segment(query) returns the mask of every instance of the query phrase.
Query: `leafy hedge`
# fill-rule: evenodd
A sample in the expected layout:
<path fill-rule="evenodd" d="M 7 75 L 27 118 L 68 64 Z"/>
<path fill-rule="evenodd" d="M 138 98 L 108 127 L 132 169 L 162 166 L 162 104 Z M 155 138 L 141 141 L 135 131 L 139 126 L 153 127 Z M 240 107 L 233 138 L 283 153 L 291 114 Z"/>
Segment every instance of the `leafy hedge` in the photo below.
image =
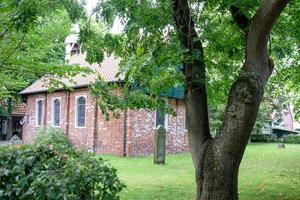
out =
<path fill-rule="evenodd" d="M 272 134 L 253 134 L 250 136 L 250 140 L 251 142 L 262 143 L 267 143 L 272 142 L 287 143 L 300 144 L 300 134 L 292 135 L 286 135 L 279 139 L 276 135 Z"/>
<path fill-rule="evenodd" d="M 250 139 L 251 142 L 262 143 L 277 142 L 278 142 L 277 136 L 273 134 L 251 134 Z"/>
<path fill-rule="evenodd" d="M 117 177 L 115 169 L 111 167 L 101 158 L 90 153 L 84 152 L 77 152 L 70 144 L 66 136 L 59 131 L 52 131 L 40 134 L 34 144 L 30 145 L 14 146 L 7 146 L 0 148 L 0 199 L 5 200 L 29 200 L 33 199 L 38 200 L 56 200 L 60 199 L 85 200 L 103 199 L 108 200 L 114 200 L 119 199 L 118 194 L 124 186 Z"/>
<path fill-rule="evenodd" d="M 289 135 L 283 136 L 283 142 L 286 143 L 300 144 L 300 134 L 295 134 L 297 135 Z"/>

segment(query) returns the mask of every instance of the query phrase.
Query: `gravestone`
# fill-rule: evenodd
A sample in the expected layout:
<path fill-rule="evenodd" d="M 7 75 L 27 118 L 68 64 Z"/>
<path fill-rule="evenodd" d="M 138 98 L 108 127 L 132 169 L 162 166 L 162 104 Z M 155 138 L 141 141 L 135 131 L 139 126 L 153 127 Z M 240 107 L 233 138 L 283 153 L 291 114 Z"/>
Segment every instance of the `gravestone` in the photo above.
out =
<path fill-rule="evenodd" d="M 9 140 L 9 144 L 15 145 L 22 144 L 22 140 L 16 135 L 15 135 Z"/>
<path fill-rule="evenodd" d="M 159 125 L 155 131 L 154 151 L 154 163 L 157 164 L 165 164 L 166 145 L 166 130 L 163 125 Z"/>
<path fill-rule="evenodd" d="M 278 148 L 285 148 L 285 144 L 284 143 L 280 143 L 279 145 L 278 143 Z"/>

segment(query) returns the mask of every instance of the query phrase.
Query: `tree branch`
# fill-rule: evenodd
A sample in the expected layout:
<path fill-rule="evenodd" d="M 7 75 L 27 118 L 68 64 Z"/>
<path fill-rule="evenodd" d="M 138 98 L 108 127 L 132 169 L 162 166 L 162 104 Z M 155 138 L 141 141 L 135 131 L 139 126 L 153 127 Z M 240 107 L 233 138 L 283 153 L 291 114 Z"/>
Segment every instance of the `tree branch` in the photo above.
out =
<path fill-rule="evenodd" d="M 247 143 L 255 122 L 256 118 L 263 95 L 266 83 L 272 72 L 274 64 L 269 57 L 267 46 L 270 33 L 273 26 L 287 4 L 289 0 L 263 0 L 250 25 L 247 36 L 246 53 L 246 59 L 239 76 L 231 88 L 229 95 L 224 119 L 220 131 L 221 134 L 217 140 L 223 153 L 224 153 L 237 162 L 238 165 L 242 157 L 240 152 L 243 152 Z"/>
<path fill-rule="evenodd" d="M 194 38 L 198 38 L 197 31 L 196 33 L 194 22 L 191 17 L 191 14 L 189 8 L 188 2 L 185 0 L 172 0 L 173 18 L 175 22 L 176 26 L 179 31 L 177 32 L 179 33 L 181 42 L 184 47 L 189 49 L 198 48 L 202 48 L 202 45 L 200 41 L 201 46 L 195 47 L 192 45 L 194 44 L 192 40 Z"/>
<path fill-rule="evenodd" d="M 171 0 L 171 5 L 173 12 L 173 19 L 175 23 L 181 44 L 183 48 L 183 62 L 186 86 L 185 97 L 188 126 L 189 142 L 193 161 L 197 171 L 203 161 L 207 142 L 211 139 L 209 129 L 208 107 L 207 102 L 207 97 L 205 79 L 205 67 L 202 43 L 196 31 L 194 22 L 192 18 L 187 0 Z"/>
<path fill-rule="evenodd" d="M 9 55 L 5 58 L 3 62 L 1 63 L 0 68 L 4 66 L 4 65 L 10 58 L 20 46 L 22 42 L 23 42 L 25 37 L 25 33 L 23 34 L 21 39 L 17 45 L 13 50 L 10 54 L 9 52 Z"/>
<path fill-rule="evenodd" d="M 208 110 L 205 78 L 205 67 L 202 43 L 196 31 L 193 19 L 192 18 L 187 0 L 171 0 L 171 4 L 173 12 L 173 18 L 176 25 L 178 34 L 183 48 L 183 61 L 185 80 L 186 84 L 185 97 L 187 117 L 190 150 L 192 155 L 192 159 L 194 164 L 197 183 L 197 197 L 201 196 L 204 180 L 204 168 L 206 153 L 210 143 L 211 139 L 209 128 Z"/>
<path fill-rule="evenodd" d="M 264 70 L 259 66 L 264 65 L 268 65 L 269 61 L 269 57 L 267 47 L 269 36 L 273 26 L 276 21 L 289 1 L 290 0 L 264 0 L 255 15 L 251 24 L 249 28 L 249 33 L 247 39 L 247 47 L 246 49 L 247 53 L 247 57 L 246 62 L 250 66 L 255 67 L 255 69 L 249 69 L 252 71 L 259 71 Z"/>
<path fill-rule="evenodd" d="M 0 34 L 0 40 L 2 40 L 4 36 L 8 33 L 8 29 L 6 27 Z"/>
<path fill-rule="evenodd" d="M 246 36 L 247 35 L 249 26 L 251 22 L 251 21 L 245 14 L 241 12 L 240 8 L 232 5 L 231 7 L 230 5 L 230 11 L 233 18 L 233 19 L 239 28 L 240 27 L 243 31 Z"/>

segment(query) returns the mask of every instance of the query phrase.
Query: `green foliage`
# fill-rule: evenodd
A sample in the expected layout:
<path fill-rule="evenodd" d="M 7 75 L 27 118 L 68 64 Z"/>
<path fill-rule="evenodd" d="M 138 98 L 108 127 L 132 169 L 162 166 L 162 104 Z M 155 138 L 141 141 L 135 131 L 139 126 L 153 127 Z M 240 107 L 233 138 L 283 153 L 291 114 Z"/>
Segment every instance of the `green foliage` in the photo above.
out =
<path fill-rule="evenodd" d="M 284 144 L 285 143 L 300 144 L 300 134 L 295 134 L 297 135 L 287 135 L 283 136 L 282 141 L 283 139 Z"/>
<path fill-rule="evenodd" d="M 65 87 L 61 82 L 61 78 L 69 78 L 81 72 L 86 74 L 86 70 L 77 66 L 67 66 L 65 63 L 65 46 L 64 41 L 66 36 L 70 34 L 70 29 L 72 21 L 81 19 L 85 19 L 84 7 L 76 1 L 70 0 L 24 0 L 20 1 L 8 0 L 2 0 L 0 3 L 0 52 L 0 101 L 5 102 L 8 98 L 12 100 L 13 106 L 19 104 L 20 100 L 19 92 L 38 79 L 46 75 L 52 78 L 48 87 Z"/>
<path fill-rule="evenodd" d="M 300 158 L 299 154 L 300 150 L 300 145 L 292 144 L 285 144 L 286 148 L 277 148 L 277 144 L 273 143 L 264 144 L 260 143 L 258 144 L 250 143 L 247 146 L 240 168 L 238 185 L 239 189 L 240 199 L 245 200 L 298 200 L 300 195 L 300 177 L 299 168 Z M 185 154 L 169 155 L 166 156 L 166 165 L 162 166 L 153 165 L 153 157 L 132 158 L 128 159 L 110 156 L 105 156 L 113 166 L 117 166 L 120 179 L 124 181 L 128 187 L 120 193 L 121 199 L 132 200 L 190 200 L 195 198 L 195 191 L 191 189 L 196 187 L 193 180 L 195 172 L 190 153 Z"/>
<path fill-rule="evenodd" d="M 105 32 L 94 37 L 90 32 L 91 37 L 87 41 L 92 44 L 101 44 L 101 51 L 113 53 L 121 59 L 121 74 L 125 76 L 124 87 L 124 92 L 129 100 L 130 96 L 136 101 L 124 103 L 124 99 L 110 97 L 99 99 L 102 110 L 116 110 L 128 107 L 137 109 L 144 106 L 148 109 L 155 109 L 156 103 L 163 93 L 174 87 L 185 84 L 182 71 L 177 68 L 182 65 L 186 49 L 180 45 L 180 40 L 172 15 L 170 1 L 155 1 L 147 0 L 142 2 L 138 1 L 103 0 L 98 5 L 94 13 L 98 21 L 104 22 L 108 30 L 112 27 L 114 21 L 117 17 L 123 25 L 123 30 L 120 34 L 114 35 Z M 230 87 L 240 71 L 241 66 L 245 58 L 245 35 L 235 23 L 230 12 L 230 6 L 235 5 L 251 20 L 261 1 L 256 0 L 229 1 L 215 1 L 205 2 L 190 0 L 189 4 L 197 32 L 203 44 L 206 68 L 208 100 L 212 132 L 216 132 L 222 121 L 223 116 Z M 275 62 L 277 71 L 281 73 L 281 69 L 286 69 L 292 66 L 299 68 L 299 25 L 299 1 L 295 1 L 284 11 L 272 33 L 269 45 L 270 54 Z M 299 83 L 297 73 L 289 72 L 286 79 L 281 78 L 278 86 L 278 73 L 273 75 L 268 96 L 272 93 L 282 94 L 287 88 L 282 86 L 282 82 L 288 82 L 294 77 L 292 89 Z M 267 98 L 262 106 L 256 126 L 259 130 L 263 123 L 270 121 L 270 114 L 272 110 L 270 102 Z M 133 84 L 136 88 L 133 93 L 126 93 Z M 97 62 L 98 56 L 89 56 L 90 61 Z M 186 59 L 192 60 L 200 55 L 195 51 L 192 57 Z M 93 90 L 96 96 L 102 96 L 101 90 Z M 106 87 L 103 82 L 94 88 Z M 92 55 L 96 48 L 87 49 Z M 299 98 L 295 98 L 294 104 L 299 105 Z M 146 90 L 148 95 L 142 95 Z M 108 105 L 115 102 L 114 106 Z M 103 95 L 111 95 L 109 92 Z M 276 96 L 272 95 L 271 99 Z M 146 102 L 145 104 L 139 102 Z"/>
<path fill-rule="evenodd" d="M 264 143 L 275 142 L 279 142 L 279 140 L 278 140 L 276 135 L 272 134 L 251 134 L 250 139 L 251 142 L 258 143 Z"/>
<path fill-rule="evenodd" d="M 80 71 L 80 67 L 71 67 L 65 65 L 65 49 L 64 41 L 66 37 L 70 32 L 71 21 L 65 11 L 58 11 L 43 17 L 38 17 L 35 21 L 35 27 L 24 33 L 14 29 L 3 35 L 0 39 L 1 50 L 0 48 L 0 64 L 2 69 L 0 74 L 2 87 L 0 89 L 0 98 L 13 97 L 18 97 L 18 92 L 28 85 L 28 84 L 46 74 L 58 77 L 73 76 Z"/>
<path fill-rule="evenodd" d="M 92 26 L 89 30 L 82 29 L 81 33 L 81 37 L 87 52 L 89 62 L 99 62 L 99 55 L 90 56 L 96 52 L 105 52 L 116 55 L 120 60 L 121 69 L 118 75 L 124 79 L 123 90 L 124 97 L 118 96 L 112 98 L 112 89 L 104 83 L 98 83 L 92 87 L 94 96 L 99 96 L 99 104 L 103 112 L 124 110 L 127 107 L 134 109 L 144 108 L 148 110 L 153 110 L 162 106 L 163 99 L 161 95 L 168 92 L 171 88 L 183 84 L 183 75 L 180 69 L 181 64 L 180 59 L 182 50 L 181 49 L 176 35 L 170 25 L 171 17 L 171 13 L 167 6 L 169 2 L 159 2 L 158 4 L 148 1 L 141 3 L 134 1 L 101 1 L 95 11 L 96 19 L 107 22 L 105 25 L 111 26 L 116 16 L 120 15 L 121 19 L 124 24 L 124 34 L 116 35 L 106 32 L 100 34 L 94 31 Z M 143 19 L 138 21 L 136 17 Z M 103 92 L 106 97 L 103 98 Z M 94 47 L 96 43 L 98 47 Z M 109 91 L 106 93 L 101 91 Z M 101 50 L 98 49 L 100 45 Z M 110 104 L 115 103 L 115 105 Z"/>
<path fill-rule="evenodd" d="M 278 139 L 276 135 L 272 134 L 251 134 L 250 138 L 251 142 L 260 143 L 278 142 L 283 143 L 300 144 L 300 134 L 292 135 L 294 134 L 284 135 L 282 138 Z"/>
<path fill-rule="evenodd" d="M 21 199 L 25 200 L 30 199 L 53 199 L 51 200 L 66 199 L 80 200 L 84 199 L 89 200 L 97 199 L 110 200 L 119 199 L 118 194 L 124 186 L 117 177 L 115 169 L 111 167 L 101 158 L 90 153 L 84 152 L 77 152 L 70 144 L 66 136 L 61 132 L 57 130 L 50 130 L 40 134 L 34 144 L 30 145 L 14 146 L 6 146 L 1 148 L 0 161 L 0 198 L 4 200 L 8 200 L 12 199 L 16 200 Z"/>
<path fill-rule="evenodd" d="M 58 128 L 52 128 L 45 130 L 43 129 L 39 131 L 37 137 L 34 141 L 33 146 L 37 147 L 41 147 L 45 146 L 50 145 L 56 150 L 60 152 L 62 152 L 70 154 L 75 154 L 75 150 L 71 144 L 70 143 L 68 137 L 64 134 L 62 130 Z"/>

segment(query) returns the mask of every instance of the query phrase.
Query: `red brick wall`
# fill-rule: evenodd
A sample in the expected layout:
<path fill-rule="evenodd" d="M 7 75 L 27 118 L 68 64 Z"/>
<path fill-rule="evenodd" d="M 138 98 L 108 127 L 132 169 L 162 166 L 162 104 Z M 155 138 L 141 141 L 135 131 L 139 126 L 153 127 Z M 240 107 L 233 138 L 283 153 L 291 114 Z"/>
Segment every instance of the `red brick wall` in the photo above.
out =
<path fill-rule="evenodd" d="M 74 91 L 70 92 L 70 97 L 69 118 L 69 127 L 68 136 L 72 144 L 74 144 L 77 148 L 82 149 L 87 149 L 92 150 L 93 148 L 94 129 L 95 105 L 95 101 L 94 97 L 90 95 L 90 94 L 86 88 L 82 89 L 78 89 Z M 77 127 L 76 122 L 76 105 L 77 99 L 82 96 L 86 98 L 85 127 Z"/>
<path fill-rule="evenodd" d="M 28 117 L 27 123 L 23 124 L 23 139 L 25 143 L 31 142 L 36 136 L 39 131 L 39 129 L 52 127 L 52 110 L 53 100 L 57 98 L 60 99 L 61 104 L 60 113 L 60 128 L 67 134 L 72 144 L 80 149 L 85 149 L 94 150 L 98 153 L 103 154 L 122 155 L 123 147 L 122 139 L 124 123 L 123 122 L 124 117 L 122 114 L 119 119 L 110 118 L 112 119 L 110 121 L 106 121 L 96 105 L 95 98 L 89 93 L 87 88 L 78 89 L 69 93 L 69 114 L 68 112 L 68 93 L 64 91 L 55 92 L 53 93 L 28 95 L 27 100 L 27 107 L 26 114 Z M 77 127 L 75 119 L 76 113 L 76 101 L 79 96 L 84 96 L 86 99 L 86 120 L 85 127 Z M 36 103 L 37 99 L 41 99 L 43 102 L 43 109 L 42 126 L 37 127 L 35 118 L 36 112 Z M 97 110 L 97 121 L 95 121 L 95 107 Z M 68 115 L 69 115 L 69 124 L 67 121 Z"/>
<path fill-rule="evenodd" d="M 52 127 L 52 103 L 55 98 L 59 98 L 61 103 L 61 109 L 60 128 L 67 134 L 72 144 L 80 149 L 86 149 L 93 150 L 100 154 L 106 154 L 122 156 L 123 152 L 124 120 L 124 113 L 122 113 L 118 119 L 112 118 L 107 122 L 97 106 L 95 99 L 89 92 L 87 88 L 82 89 L 77 89 L 69 93 L 69 114 L 68 112 L 68 93 L 64 91 L 47 94 L 28 95 L 27 102 L 27 111 L 28 121 L 23 126 L 23 138 L 25 143 L 32 141 L 36 136 L 38 129 L 45 127 Z M 126 156 L 140 156 L 153 154 L 153 150 L 155 126 L 155 112 L 148 112 L 144 110 L 135 111 L 127 110 L 126 131 L 127 131 Z M 167 141 L 167 153 L 176 153 L 188 151 L 188 144 L 187 133 L 184 129 L 185 113 L 185 106 L 183 101 L 175 100 L 169 100 L 169 104 L 177 111 L 177 116 L 168 116 Z M 76 115 L 76 99 L 81 96 L 86 97 L 86 127 L 76 127 L 75 117 Z M 39 127 L 35 125 L 36 99 L 43 99 L 43 114 L 45 114 L 42 121 L 43 126 Z M 67 121 L 69 115 L 69 124 Z"/>
<path fill-rule="evenodd" d="M 36 102 L 38 99 L 43 101 L 43 105 L 45 105 L 46 95 L 47 94 L 38 94 L 36 95 L 29 95 L 27 99 L 27 103 L 26 114 L 28 118 L 27 117 L 27 121 L 24 125 L 23 123 L 23 133 L 22 138 L 25 143 L 29 143 L 30 142 L 35 138 L 37 133 L 43 126 L 39 127 L 36 126 L 35 114 L 36 110 Z M 45 112 L 45 106 L 43 106 L 43 116 Z M 44 124 L 44 116 L 42 119 L 42 124 Z"/>
<path fill-rule="evenodd" d="M 168 123 L 167 136 L 167 146 L 166 148 L 168 153 L 178 153 L 185 152 L 189 150 L 188 135 L 187 130 L 185 130 L 185 103 L 181 100 L 179 100 L 169 99 L 169 105 L 171 105 L 178 115 L 174 116 L 169 115 Z"/>
<path fill-rule="evenodd" d="M 122 113 L 118 119 L 111 117 L 109 121 L 106 120 L 103 114 L 99 110 L 98 114 L 97 123 L 97 129 L 96 142 L 95 149 L 97 153 L 102 154 L 115 155 L 122 156 L 123 154 L 123 143 L 124 121 L 124 116 Z"/>
<path fill-rule="evenodd" d="M 135 156 L 140 156 L 153 154 L 154 137 L 155 129 L 155 112 L 149 112 L 145 110 L 140 110 L 138 111 L 131 111 L 130 118 L 129 132 L 129 136 L 128 147 L 130 155 Z M 179 100 L 169 99 L 168 103 L 178 114 L 175 116 L 168 115 L 167 129 L 166 127 L 167 132 L 166 151 L 169 153 L 179 153 L 188 151 L 189 148 L 188 143 L 188 137 L 187 132 L 184 128 L 185 116 L 185 105 L 183 101 Z"/>

